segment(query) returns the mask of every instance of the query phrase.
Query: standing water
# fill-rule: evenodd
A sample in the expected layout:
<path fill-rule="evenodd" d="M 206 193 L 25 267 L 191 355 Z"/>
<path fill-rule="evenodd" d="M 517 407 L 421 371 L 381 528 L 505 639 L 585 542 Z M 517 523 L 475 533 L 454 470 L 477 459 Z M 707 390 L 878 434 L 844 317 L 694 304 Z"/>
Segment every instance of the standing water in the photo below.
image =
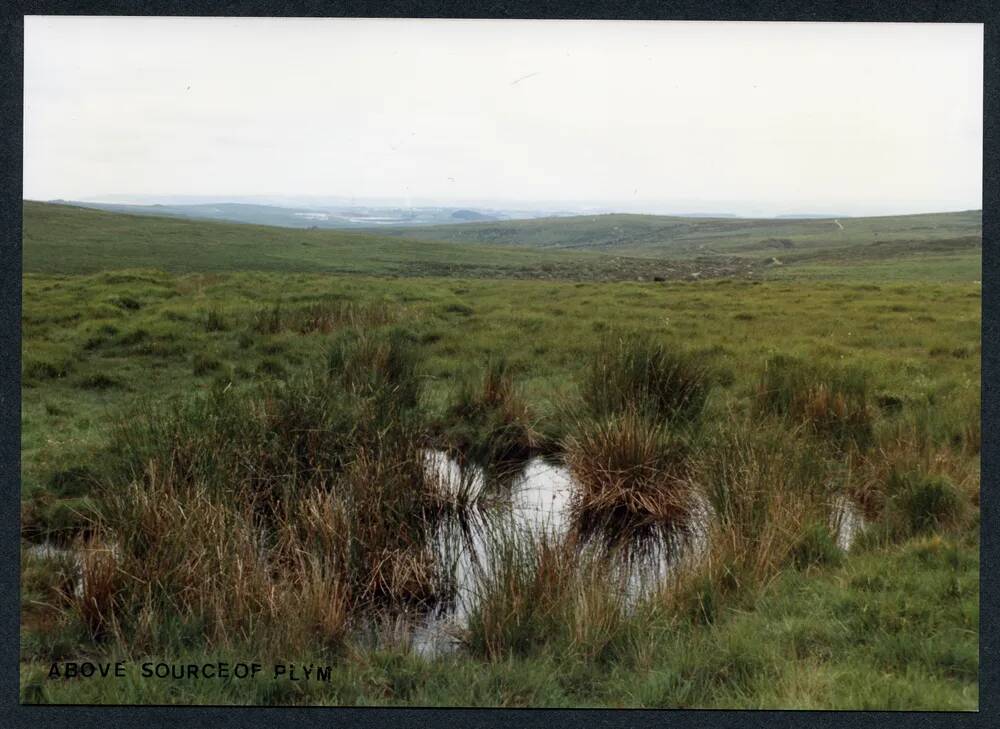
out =
<path fill-rule="evenodd" d="M 561 463 L 541 457 L 530 458 L 518 471 L 498 476 L 487 475 L 481 468 L 461 464 L 443 451 L 430 451 L 427 456 L 428 470 L 440 479 L 446 491 L 472 493 L 483 505 L 469 520 L 448 520 L 436 531 L 434 548 L 440 563 L 447 566 L 451 598 L 419 620 L 413 627 L 410 637 L 414 650 L 420 654 L 433 655 L 455 649 L 458 637 L 483 586 L 497 568 L 494 562 L 503 551 L 500 544 L 520 540 L 533 544 L 543 540 L 554 543 L 568 535 L 571 528 L 571 510 L 574 482 L 569 470 Z M 689 528 L 684 535 L 663 535 L 644 543 L 642 551 L 622 552 L 623 558 L 615 566 L 623 579 L 628 599 L 632 599 L 661 584 L 670 574 L 685 546 L 692 547 L 688 552 L 696 552 L 705 545 L 704 528 L 707 523 L 707 510 L 696 509 L 695 528 Z"/>

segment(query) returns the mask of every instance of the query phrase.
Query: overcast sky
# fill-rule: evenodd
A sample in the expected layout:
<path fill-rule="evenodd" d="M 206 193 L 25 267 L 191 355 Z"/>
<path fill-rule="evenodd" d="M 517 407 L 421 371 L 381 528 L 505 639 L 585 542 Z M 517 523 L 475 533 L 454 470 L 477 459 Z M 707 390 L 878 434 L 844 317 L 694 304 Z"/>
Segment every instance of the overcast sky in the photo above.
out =
<path fill-rule="evenodd" d="M 418 205 L 436 203 L 589 206 L 632 211 L 681 212 L 880 214 L 981 208 L 982 122 L 982 25 L 654 22 L 28 17 L 25 21 L 24 198 L 98 200 L 111 196 L 340 197 Z"/>

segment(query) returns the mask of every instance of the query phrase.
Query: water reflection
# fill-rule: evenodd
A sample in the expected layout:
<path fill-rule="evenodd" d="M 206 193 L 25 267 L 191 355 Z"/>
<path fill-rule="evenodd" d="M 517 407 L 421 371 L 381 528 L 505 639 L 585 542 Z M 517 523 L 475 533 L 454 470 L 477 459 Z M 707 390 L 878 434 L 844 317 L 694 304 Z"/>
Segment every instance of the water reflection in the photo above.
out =
<path fill-rule="evenodd" d="M 527 461 L 520 469 L 488 474 L 474 465 L 464 465 L 444 452 L 436 451 L 428 453 L 428 469 L 439 477 L 448 493 L 472 495 L 476 505 L 466 518 L 446 520 L 434 533 L 434 549 L 444 576 L 440 592 L 448 597 L 414 625 L 411 646 L 419 653 L 431 655 L 456 648 L 461 630 L 484 584 L 494 575 L 505 548 L 519 540 L 526 545 L 577 539 L 579 551 L 604 550 L 600 557 L 607 560 L 608 577 L 624 590 L 623 599 L 632 602 L 661 584 L 672 573 L 681 556 L 705 549 L 708 511 L 704 503 L 697 503 L 686 529 L 657 529 L 648 531 L 645 536 L 611 550 L 599 539 L 589 541 L 574 533 L 571 510 L 575 484 L 568 469 L 556 460 L 538 456 Z"/>
<path fill-rule="evenodd" d="M 831 526 L 836 536 L 836 543 L 843 551 L 849 551 L 855 539 L 865 526 L 865 521 L 862 513 L 855 503 L 845 496 L 840 495 L 834 499 L 831 517 Z"/>
<path fill-rule="evenodd" d="M 466 519 L 445 521 L 434 534 L 434 548 L 444 575 L 441 593 L 448 597 L 413 624 L 409 643 L 418 654 L 435 655 L 455 649 L 459 645 L 461 631 L 482 587 L 494 572 L 505 539 L 522 539 L 526 541 L 580 539 L 579 550 L 604 550 L 600 557 L 607 560 L 608 576 L 629 605 L 665 585 L 683 561 L 695 561 L 706 552 L 712 511 L 705 499 L 693 493 L 687 523 L 672 527 L 654 527 L 609 550 L 612 540 L 592 539 L 588 542 L 575 533 L 571 513 L 575 483 L 568 469 L 558 461 L 535 456 L 518 469 L 490 475 L 475 466 L 462 464 L 442 451 L 428 453 L 428 466 L 451 492 L 473 494 L 477 505 Z M 831 522 L 839 546 L 846 551 L 865 524 L 859 512 L 850 500 L 840 496 L 833 504 Z"/>

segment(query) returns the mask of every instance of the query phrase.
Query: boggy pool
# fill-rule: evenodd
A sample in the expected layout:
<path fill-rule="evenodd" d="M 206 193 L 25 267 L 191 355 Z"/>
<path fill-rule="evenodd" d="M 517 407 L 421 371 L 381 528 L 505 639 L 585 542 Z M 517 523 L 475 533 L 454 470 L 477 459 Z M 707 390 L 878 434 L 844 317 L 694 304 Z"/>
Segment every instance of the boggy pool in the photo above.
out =
<path fill-rule="evenodd" d="M 572 528 L 571 507 L 575 484 L 569 469 L 556 459 L 538 456 L 500 474 L 490 474 L 475 465 L 463 464 L 442 450 L 426 452 L 426 469 L 439 479 L 446 492 L 466 495 L 475 504 L 464 517 L 445 519 L 435 531 L 431 542 L 436 563 L 443 567 L 442 599 L 433 609 L 408 616 L 397 616 L 389 626 L 383 622 L 361 631 L 359 637 L 377 643 L 389 640 L 408 643 L 417 654 L 432 656 L 457 649 L 471 609 L 496 569 L 496 562 L 511 545 L 530 545 L 546 539 L 552 544 L 566 537 Z M 695 560 L 707 548 L 710 508 L 704 502 L 696 503 L 683 530 L 660 530 L 638 543 L 601 554 L 627 606 L 652 590 L 662 587 L 683 560 Z M 846 551 L 864 524 L 860 513 L 847 498 L 839 498 L 833 503 L 831 517 L 839 546 Z M 69 559 L 78 565 L 79 559 L 73 551 L 44 542 L 27 547 L 29 554 L 42 559 Z"/>
<path fill-rule="evenodd" d="M 537 543 L 541 540 L 559 541 L 572 529 L 571 508 L 575 484 L 569 469 L 556 459 L 538 456 L 528 460 L 519 468 L 494 476 L 475 465 L 462 464 L 444 451 L 427 452 L 427 469 L 438 477 L 447 491 L 470 494 L 478 505 L 467 518 L 446 520 L 435 532 L 433 546 L 438 564 L 445 566 L 448 598 L 431 610 L 415 618 L 397 621 L 393 630 L 419 654 L 431 656 L 457 649 L 469 612 L 495 571 L 505 545 Z M 601 555 L 610 562 L 609 569 L 627 605 L 665 584 L 684 560 L 695 560 L 707 548 L 710 508 L 703 502 L 696 502 L 684 529 L 661 530 L 634 544 Z M 862 525 L 860 514 L 847 499 L 838 499 L 833 505 L 831 521 L 836 530 L 838 546 L 846 550 Z"/>

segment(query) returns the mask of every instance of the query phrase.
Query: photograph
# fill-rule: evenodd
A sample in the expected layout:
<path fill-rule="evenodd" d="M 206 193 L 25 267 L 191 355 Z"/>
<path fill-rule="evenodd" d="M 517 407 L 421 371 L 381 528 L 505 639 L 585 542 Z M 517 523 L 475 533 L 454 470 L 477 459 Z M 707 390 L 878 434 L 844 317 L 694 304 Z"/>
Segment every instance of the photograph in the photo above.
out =
<path fill-rule="evenodd" d="M 23 153 L 21 213 L 20 405 L 19 530 L 18 670 L 19 705 L 125 706 L 820 710 L 979 712 L 981 488 L 984 25 L 979 23 L 24 15 L 23 20 Z"/>

